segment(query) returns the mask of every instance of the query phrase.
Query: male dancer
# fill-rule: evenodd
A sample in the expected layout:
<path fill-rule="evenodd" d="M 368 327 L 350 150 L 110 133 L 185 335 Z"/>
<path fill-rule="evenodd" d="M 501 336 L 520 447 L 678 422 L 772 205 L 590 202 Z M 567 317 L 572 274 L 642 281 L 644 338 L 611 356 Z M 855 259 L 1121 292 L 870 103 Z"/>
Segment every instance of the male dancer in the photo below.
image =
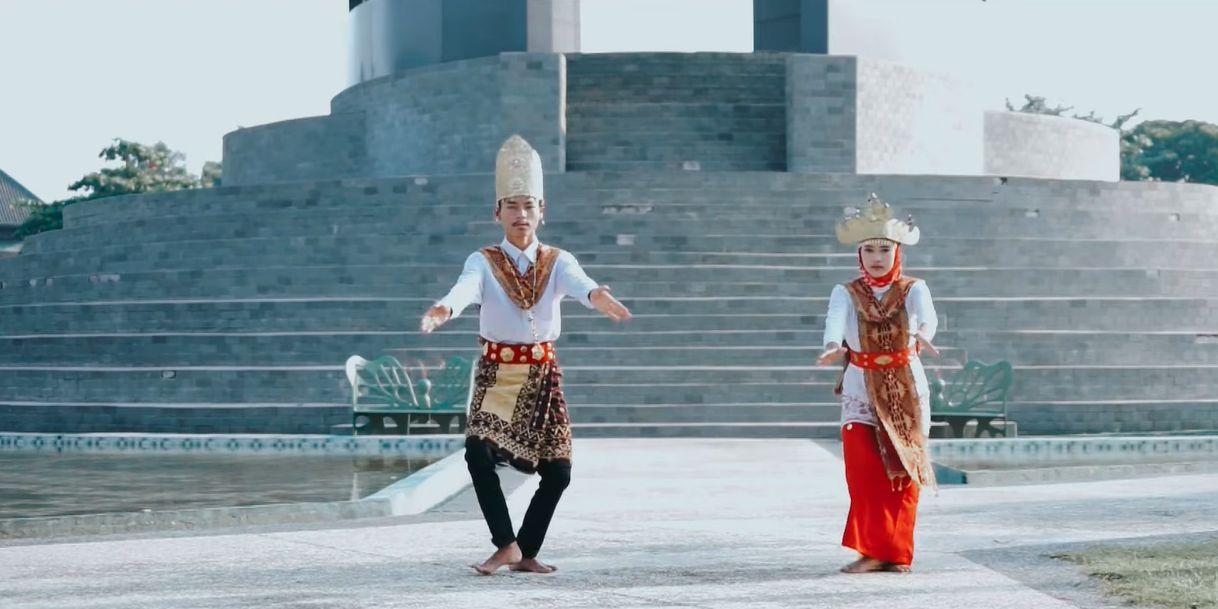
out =
<path fill-rule="evenodd" d="M 604 287 L 588 277 L 572 254 L 538 242 L 536 231 L 544 221 L 545 203 L 540 155 L 521 137 L 513 134 L 503 145 L 496 159 L 496 204 L 494 215 L 505 233 L 501 243 L 470 254 L 453 289 L 422 316 L 421 329 L 426 334 L 458 315 L 470 304 L 480 303 L 480 340 L 483 352 L 476 369 L 466 432 L 466 459 L 477 497 L 497 550 L 481 564 L 471 565 L 479 574 L 490 575 L 503 566 L 521 572 L 550 573 L 556 569 L 536 559 L 560 497 L 569 484 L 572 460 L 570 422 L 562 389 L 562 375 L 553 344 L 561 333 L 560 302 L 567 295 L 617 321 L 630 319 L 630 312 Z M 527 474 L 538 473 L 541 479 L 518 534 L 514 531 L 495 467 L 503 463 Z"/>

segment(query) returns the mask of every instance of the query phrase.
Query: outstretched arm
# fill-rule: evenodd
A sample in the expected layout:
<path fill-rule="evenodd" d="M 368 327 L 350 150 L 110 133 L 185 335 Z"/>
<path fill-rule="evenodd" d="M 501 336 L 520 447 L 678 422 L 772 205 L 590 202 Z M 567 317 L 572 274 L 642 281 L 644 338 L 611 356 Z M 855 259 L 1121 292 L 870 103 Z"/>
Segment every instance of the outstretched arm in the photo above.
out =
<path fill-rule="evenodd" d="M 623 321 L 631 318 L 631 312 L 611 294 L 609 286 L 599 285 L 587 275 L 573 255 L 563 251 L 560 266 L 555 270 L 558 274 L 558 284 L 563 294 L 571 296 L 579 301 L 587 307 L 597 310 L 614 321 Z"/>
<path fill-rule="evenodd" d="M 593 306 L 597 310 L 607 317 L 615 321 L 623 321 L 631 318 L 631 314 L 629 310 L 611 294 L 609 286 L 599 286 L 589 292 L 589 299 Z"/>
<path fill-rule="evenodd" d="M 455 284 L 446 296 L 427 310 L 420 321 L 420 331 L 426 334 L 432 332 L 448 321 L 460 315 L 463 310 L 471 304 L 481 302 L 484 258 L 481 254 L 476 252 L 468 258 L 461 274 Z"/>

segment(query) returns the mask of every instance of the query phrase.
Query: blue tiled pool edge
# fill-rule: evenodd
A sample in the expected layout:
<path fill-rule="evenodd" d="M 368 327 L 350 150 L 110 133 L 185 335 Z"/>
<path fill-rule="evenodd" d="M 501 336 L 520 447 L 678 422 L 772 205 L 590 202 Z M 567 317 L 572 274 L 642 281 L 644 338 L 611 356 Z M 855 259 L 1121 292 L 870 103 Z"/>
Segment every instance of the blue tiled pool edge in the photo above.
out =
<path fill-rule="evenodd" d="M 935 439 L 930 442 L 931 457 L 937 461 L 956 461 L 979 460 L 1038 463 L 1059 461 L 1066 462 L 1081 457 L 1092 461 L 1105 460 L 1119 461 L 1142 455 L 1172 455 L 1184 457 L 1218 457 L 1218 435 L 1182 435 L 1181 436 L 1045 436 L 988 439 Z"/>
<path fill-rule="evenodd" d="M 285 454 L 300 455 L 304 454 L 386 456 L 446 456 L 464 447 L 464 437 L 459 435 L 393 436 L 266 435 L 228 435 L 109 433 L 67 434 L 0 432 L 0 451 L 101 452 L 175 454 L 255 454 L 270 455 Z"/>
<path fill-rule="evenodd" d="M 998 486 L 1067 482 L 1086 482 L 1120 478 L 1201 474 L 1218 472 L 1218 435 L 1155 436 L 1083 436 L 932 440 L 930 450 L 939 483 L 945 485 Z M 1008 469 L 980 469 L 977 463 L 1004 463 Z"/>

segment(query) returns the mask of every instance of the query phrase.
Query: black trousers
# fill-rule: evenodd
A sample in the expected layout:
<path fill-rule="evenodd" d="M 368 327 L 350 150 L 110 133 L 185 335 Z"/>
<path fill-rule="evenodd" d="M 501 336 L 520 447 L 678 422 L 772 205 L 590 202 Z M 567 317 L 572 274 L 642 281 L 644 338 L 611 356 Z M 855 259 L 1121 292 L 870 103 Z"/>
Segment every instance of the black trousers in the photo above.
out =
<path fill-rule="evenodd" d="M 518 535 L 514 531 L 509 512 L 496 470 L 498 460 L 491 445 L 478 438 L 468 437 L 466 441 L 465 457 L 479 504 L 492 536 L 492 542 L 497 548 L 502 548 L 514 542 L 518 543 L 524 558 L 535 558 L 540 550 L 559 500 L 570 482 L 571 464 L 564 462 L 541 462 L 537 471 L 541 478 L 538 488 L 531 501 Z"/>

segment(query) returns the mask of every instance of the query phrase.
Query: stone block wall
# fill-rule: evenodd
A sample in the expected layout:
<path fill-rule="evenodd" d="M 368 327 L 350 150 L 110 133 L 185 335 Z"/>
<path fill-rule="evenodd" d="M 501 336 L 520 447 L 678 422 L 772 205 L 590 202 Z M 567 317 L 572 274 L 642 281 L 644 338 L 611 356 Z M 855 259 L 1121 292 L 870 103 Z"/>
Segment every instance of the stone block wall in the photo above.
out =
<path fill-rule="evenodd" d="M 565 58 L 558 54 L 508 53 L 495 57 L 429 66 L 355 86 L 335 96 L 330 116 L 302 119 L 236 131 L 225 136 L 225 186 L 353 177 L 481 173 L 493 172 L 495 154 L 505 138 L 519 132 L 539 151 L 548 172 L 565 170 L 564 114 L 565 110 Z"/>
<path fill-rule="evenodd" d="M 367 150 L 365 138 L 365 118 L 362 112 L 350 112 L 285 121 L 251 128 L 245 128 L 226 134 L 223 143 L 224 173 L 224 185 L 264 184 L 269 183 L 353 177 L 363 174 L 367 168 Z"/>
<path fill-rule="evenodd" d="M 538 150 L 547 171 L 562 171 L 562 131 L 565 57 L 557 54 L 506 53 L 496 57 L 449 63 L 417 69 L 358 85 L 339 94 L 332 103 L 333 112 L 363 112 L 367 114 L 368 176 L 481 173 L 493 172 L 495 154 L 505 138 L 518 132 Z"/>
<path fill-rule="evenodd" d="M 787 171 L 799 173 L 841 172 L 852 173 L 856 171 L 857 145 L 856 131 L 857 117 L 857 60 L 853 58 L 797 54 L 789 56 L 787 67 Z"/>

